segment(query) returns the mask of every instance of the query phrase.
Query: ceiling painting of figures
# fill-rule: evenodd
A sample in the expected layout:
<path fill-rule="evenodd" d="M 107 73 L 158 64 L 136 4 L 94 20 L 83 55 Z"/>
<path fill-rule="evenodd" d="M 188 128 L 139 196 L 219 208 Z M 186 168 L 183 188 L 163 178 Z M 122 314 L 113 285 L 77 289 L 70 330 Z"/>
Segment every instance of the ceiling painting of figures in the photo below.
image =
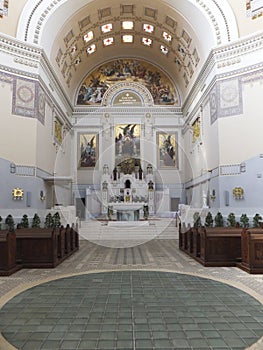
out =
<path fill-rule="evenodd" d="M 179 106 L 179 96 L 172 82 L 161 70 L 147 62 L 133 59 L 118 59 L 102 65 L 85 78 L 78 92 L 77 101 L 77 105 L 100 105 L 103 99 L 105 92 L 115 84 L 122 82 L 135 82 L 141 84 L 147 88 L 151 94 L 155 105 L 168 105 Z"/>

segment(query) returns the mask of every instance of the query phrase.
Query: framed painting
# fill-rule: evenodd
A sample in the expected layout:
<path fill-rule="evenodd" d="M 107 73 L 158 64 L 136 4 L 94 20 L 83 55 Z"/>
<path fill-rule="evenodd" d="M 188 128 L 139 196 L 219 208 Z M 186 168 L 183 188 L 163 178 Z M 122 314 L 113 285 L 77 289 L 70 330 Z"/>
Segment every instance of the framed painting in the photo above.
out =
<path fill-rule="evenodd" d="M 140 158 L 140 142 L 141 128 L 139 124 L 121 124 L 119 125 L 115 125 L 115 154 L 116 164 L 121 163 L 124 159 L 133 158 Z"/>
<path fill-rule="evenodd" d="M 94 168 L 96 164 L 96 162 L 98 158 L 98 141 L 97 134 L 91 133 L 84 133 L 78 135 L 78 167 L 81 168 Z"/>
<path fill-rule="evenodd" d="M 158 168 L 161 168 L 174 169 L 178 167 L 178 160 L 177 139 L 177 133 L 173 132 L 157 132 L 157 136 L 158 158 Z"/>
<path fill-rule="evenodd" d="M 62 131 L 63 129 L 63 125 L 61 121 L 57 118 L 55 118 L 54 123 L 54 138 L 55 142 L 59 143 L 61 146 L 63 139 L 63 135 Z"/>

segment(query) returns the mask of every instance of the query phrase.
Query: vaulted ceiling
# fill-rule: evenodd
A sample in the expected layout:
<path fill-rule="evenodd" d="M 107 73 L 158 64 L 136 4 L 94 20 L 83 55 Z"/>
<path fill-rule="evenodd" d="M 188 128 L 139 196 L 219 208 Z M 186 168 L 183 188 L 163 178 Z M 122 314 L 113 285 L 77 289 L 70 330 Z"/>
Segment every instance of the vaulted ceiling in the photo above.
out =
<path fill-rule="evenodd" d="M 145 60 L 164 70 L 180 91 L 183 101 L 194 82 L 212 48 L 236 39 L 238 35 L 234 16 L 227 1 L 221 0 L 220 5 L 214 0 L 168 0 L 164 1 L 114 0 L 55 0 L 51 1 L 41 0 L 28 0 L 19 24 L 18 32 L 21 39 L 37 44 L 42 46 L 50 60 L 54 69 L 70 99 L 74 103 L 77 90 L 85 76 L 101 64 L 117 58 L 137 58 Z"/>

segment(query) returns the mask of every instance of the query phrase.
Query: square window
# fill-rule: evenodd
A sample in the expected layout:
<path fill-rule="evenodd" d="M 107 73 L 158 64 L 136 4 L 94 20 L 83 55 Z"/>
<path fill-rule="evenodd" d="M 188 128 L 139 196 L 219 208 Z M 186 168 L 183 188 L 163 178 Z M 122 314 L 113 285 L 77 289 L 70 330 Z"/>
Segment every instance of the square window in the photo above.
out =
<path fill-rule="evenodd" d="M 147 23 L 143 24 L 143 30 L 148 33 L 153 33 L 154 31 L 154 26 L 150 24 L 145 24 Z"/>
<path fill-rule="evenodd" d="M 103 40 L 103 45 L 105 46 L 109 46 L 113 44 L 114 42 L 114 38 L 112 37 L 108 37 L 110 38 L 107 38 Z"/>
<path fill-rule="evenodd" d="M 123 43 L 133 43 L 133 35 L 123 35 L 122 38 Z"/>
<path fill-rule="evenodd" d="M 102 25 L 101 28 L 102 33 L 104 34 L 109 32 L 112 31 L 113 27 L 114 26 L 110 23 L 104 25 Z"/>
<path fill-rule="evenodd" d="M 168 48 L 162 45 L 160 47 L 161 52 L 166 55 L 167 55 L 169 50 L 168 49 Z"/>
<path fill-rule="evenodd" d="M 93 39 L 94 36 L 93 31 L 90 31 L 86 34 L 85 34 L 83 38 L 85 42 L 88 42 Z"/>
<path fill-rule="evenodd" d="M 167 42 L 171 42 L 172 40 L 172 36 L 166 32 L 163 32 L 163 37 Z"/>
<path fill-rule="evenodd" d="M 90 54 L 94 53 L 96 50 L 96 46 L 97 45 L 93 44 L 91 46 L 87 48 L 87 53 Z"/>
<path fill-rule="evenodd" d="M 75 54 L 77 50 L 77 46 L 75 45 L 71 47 L 70 50 L 70 55 L 73 57 Z"/>
<path fill-rule="evenodd" d="M 142 39 L 142 43 L 147 46 L 151 46 L 152 44 L 152 39 L 144 37 Z"/>
<path fill-rule="evenodd" d="M 134 22 L 132 21 L 123 21 L 122 24 L 122 29 L 127 30 L 132 30 L 134 27 Z"/>

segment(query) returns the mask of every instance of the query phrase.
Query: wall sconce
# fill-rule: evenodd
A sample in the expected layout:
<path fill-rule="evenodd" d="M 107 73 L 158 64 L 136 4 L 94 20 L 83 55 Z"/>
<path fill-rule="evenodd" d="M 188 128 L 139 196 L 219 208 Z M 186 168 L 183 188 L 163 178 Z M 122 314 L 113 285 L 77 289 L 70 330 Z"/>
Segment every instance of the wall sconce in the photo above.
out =
<path fill-rule="evenodd" d="M 243 199 L 244 193 L 244 191 L 242 187 L 235 187 L 233 190 L 233 195 L 235 199 Z"/>
<path fill-rule="evenodd" d="M 245 171 L 246 173 L 246 163 L 242 162 L 240 165 L 240 172 L 244 173 Z"/>
<path fill-rule="evenodd" d="M 211 194 L 210 195 L 210 199 L 214 202 L 216 198 L 216 193 L 214 189 L 213 189 Z"/>
<path fill-rule="evenodd" d="M 45 196 L 43 190 L 41 190 L 40 193 L 40 200 L 43 201 L 44 201 L 46 197 Z"/>
<path fill-rule="evenodd" d="M 16 174 L 16 165 L 14 163 L 10 163 L 10 173 L 14 174 L 15 172 Z"/>
<path fill-rule="evenodd" d="M 15 200 L 21 200 L 23 199 L 24 191 L 20 188 L 14 188 L 12 192 L 13 198 Z"/>

